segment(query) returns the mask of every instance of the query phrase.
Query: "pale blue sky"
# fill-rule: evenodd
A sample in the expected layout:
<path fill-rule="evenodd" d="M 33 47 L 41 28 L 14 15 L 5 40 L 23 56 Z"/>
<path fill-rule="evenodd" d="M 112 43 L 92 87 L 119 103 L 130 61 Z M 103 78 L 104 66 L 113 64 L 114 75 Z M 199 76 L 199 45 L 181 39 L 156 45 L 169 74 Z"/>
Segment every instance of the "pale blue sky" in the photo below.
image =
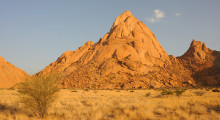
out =
<path fill-rule="evenodd" d="M 134 16 L 146 24 L 155 34 L 158 40 L 167 52 L 169 55 L 179 56 L 183 54 L 188 48 L 193 38 L 194 39 L 205 42 L 208 47 L 215 50 L 220 50 L 220 0 L 86 0 L 77 1 L 75 0 L 0 0 L 0 55 L 16 66 L 31 74 L 38 72 L 55 60 L 64 52 L 70 50 L 75 50 L 87 41 L 92 41 L 97 42 L 110 28 L 116 17 L 118 16 L 126 10 L 130 10 Z"/>

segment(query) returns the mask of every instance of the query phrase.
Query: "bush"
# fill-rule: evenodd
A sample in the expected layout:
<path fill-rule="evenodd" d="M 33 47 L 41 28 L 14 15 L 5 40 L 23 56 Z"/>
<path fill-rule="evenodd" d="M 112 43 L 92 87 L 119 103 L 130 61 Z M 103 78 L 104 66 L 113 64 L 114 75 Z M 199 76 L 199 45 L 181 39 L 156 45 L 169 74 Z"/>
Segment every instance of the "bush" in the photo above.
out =
<path fill-rule="evenodd" d="M 211 91 L 213 92 L 220 92 L 220 90 L 216 88 Z"/>
<path fill-rule="evenodd" d="M 145 94 L 145 97 L 148 97 L 152 94 L 149 92 Z"/>
<path fill-rule="evenodd" d="M 53 79 L 56 78 L 51 76 L 47 77 L 41 76 L 37 77 L 35 76 L 30 78 L 28 78 L 24 84 L 23 82 L 19 88 L 18 92 L 20 93 L 19 96 L 21 98 L 21 102 L 23 103 L 25 108 L 30 110 L 34 113 L 33 114 L 42 118 L 44 118 L 47 114 L 48 110 L 51 106 L 51 105 L 57 97 L 56 95 L 59 90 L 59 89 L 56 82 L 57 80 Z"/>
<path fill-rule="evenodd" d="M 169 90 L 163 90 L 161 93 L 161 95 L 173 95 L 175 93 L 173 91 Z"/>
<path fill-rule="evenodd" d="M 178 97 L 183 94 L 184 91 L 185 93 L 185 89 L 178 89 L 180 90 L 175 90 L 176 96 L 178 96 Z"/>
<path fill-rule="evenodd" d="M 161 93 L 161 95 L 173 95 L 175 92 L 175 95 L 179 97 L 179 96 L 183 94 L 183 91 L 184 93 L 186 89 L 177 89 L 175 90 L 163 90 Z"/>
<path fill-rule="evenodd" d="M 197 96 L 201 96 L 206 92 L 202 91 L 195 91 L 194 94 L 196 94 Z"/>
<path fill-rule="evenodd" d="M 89 90 L 90 89 L 85 89 L 83 90 L 88 92 Z"/>

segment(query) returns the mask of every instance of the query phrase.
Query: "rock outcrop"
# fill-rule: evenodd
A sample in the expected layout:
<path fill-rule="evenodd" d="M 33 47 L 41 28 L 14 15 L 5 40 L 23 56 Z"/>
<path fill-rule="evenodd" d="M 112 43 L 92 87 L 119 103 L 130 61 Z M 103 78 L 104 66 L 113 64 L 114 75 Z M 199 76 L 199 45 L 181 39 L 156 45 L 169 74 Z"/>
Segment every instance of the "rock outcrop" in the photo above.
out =
<path fill-rule="evenodd" d="M 27 76 L 28 78 L 28 74 L 20 69 L 16 67 L 10 63 L 6 61 L 3 57 L 0 56 L 0 88 L 10 88 L 17 84 L 18 83 L 24 81 Z"/>

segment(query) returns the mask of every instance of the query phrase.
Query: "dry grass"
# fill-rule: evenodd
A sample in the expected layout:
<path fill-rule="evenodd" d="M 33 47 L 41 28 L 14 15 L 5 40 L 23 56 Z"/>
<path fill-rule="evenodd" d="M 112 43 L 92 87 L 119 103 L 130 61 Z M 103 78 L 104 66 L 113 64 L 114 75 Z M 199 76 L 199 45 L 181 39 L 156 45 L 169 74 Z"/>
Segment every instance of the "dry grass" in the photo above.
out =
<path fill-rule="evenodd" d="M 49 115 L 43 119 L 48 120 L 112 120 L 134 120 L 138 119 L 143 120 L 171 120 L 220 120 L 220 93 L 218 92 L 207 91 L 196 89 L 198 90 L 193 89 L 187 90 L 180 96 L 172 95 L 166 95 L 160 96 L 162 90 L 132 90 L 133 92 L 124 90 L 120 90 L 120 92 L 117 90 L 82 90 L 62 89 L 59 93 L 59 99 L 53 104 L 52 108 L 48 112 Z M 0 120 L 38 120 L 39 118 L 35 117 L 30 113 L 23 109 L 22 104 L 18 103 L 17 90 L 0 89 Z M 200 92 L 204 93 L 201 96 L 196 94 Z M 150 94 L 150 95 L 146 97 L 146 94 Z"/>

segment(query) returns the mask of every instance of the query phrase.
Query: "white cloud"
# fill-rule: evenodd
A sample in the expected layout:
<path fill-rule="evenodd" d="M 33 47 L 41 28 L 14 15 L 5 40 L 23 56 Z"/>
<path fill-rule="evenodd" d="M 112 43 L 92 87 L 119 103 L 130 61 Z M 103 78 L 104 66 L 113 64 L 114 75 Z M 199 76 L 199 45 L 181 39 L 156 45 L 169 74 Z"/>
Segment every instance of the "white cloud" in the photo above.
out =
<path fill-rule="evenodd" d="M 154 14 L 155 18 L 160 19 L 164 18 L 165 17 L 165 13 L 162 11 L 158 9 L 156 9 L 155 11 L 154 9 Z"/>
<path fill-rule="evenodd" d="M 155 8 L 153 17 L 147 17 L 143 19 L 146 20 L 151 23 L 154 23 L 162 21 L 160 20 L 164 18 L 165 18 L 165 12 L 161 11 L 163 10 L 156 9 Z"/>
<path fill-rule="evenodd" d="M 180 14 L 182 13 L 176 13 L 175 16 L 177 16 L 177 17 L 182 15 Z"/>
<path fill-rule="evenodd" d="M 149 22 L 154 23 L 158 21 L 154 18 L 146 18 L 143 20 L 147 20 Z"/>

